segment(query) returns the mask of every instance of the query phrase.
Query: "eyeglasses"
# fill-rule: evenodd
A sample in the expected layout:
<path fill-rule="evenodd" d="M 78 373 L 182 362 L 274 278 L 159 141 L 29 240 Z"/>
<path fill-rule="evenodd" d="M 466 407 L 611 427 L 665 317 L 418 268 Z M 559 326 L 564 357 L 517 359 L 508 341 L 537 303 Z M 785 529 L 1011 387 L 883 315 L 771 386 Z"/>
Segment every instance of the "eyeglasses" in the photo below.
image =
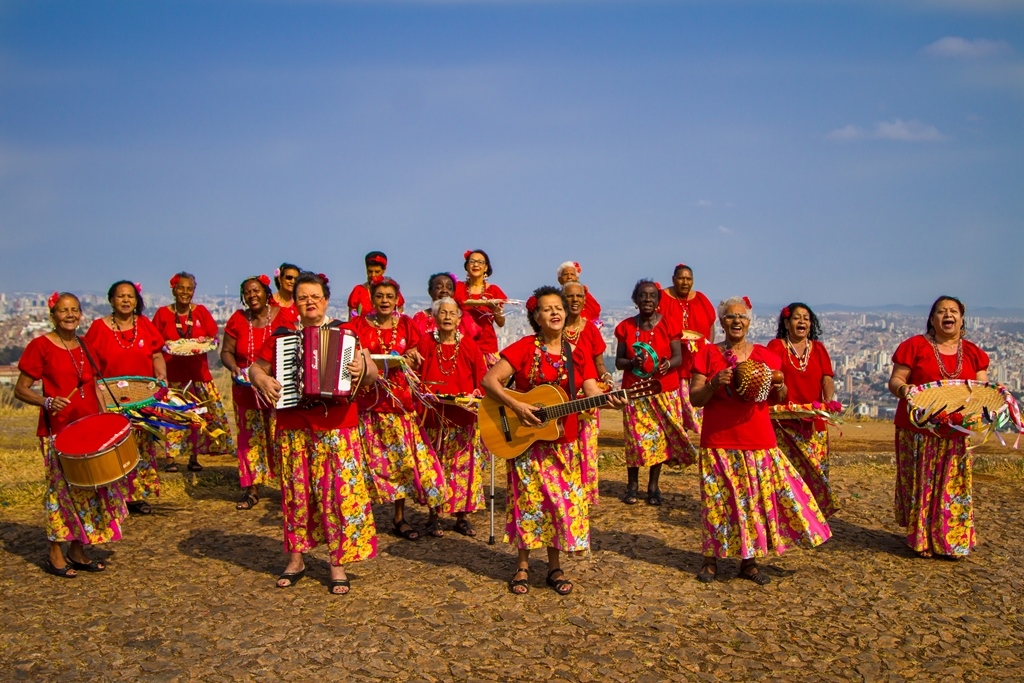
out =
<path fill-rule="evenodd" d="M 750 316 L 746 314 L 724 314 L 723 319 L 727 321 L 744 320 L 749 320 Z"/>
<path fill-rule="evenodd" d="M 319 295 L 303 295 L 295 298 L 296 302 L 300 304 L 303 304 L 308 302 L 313 303 L 318 303 L 326 298 Z"/>
<path fill-rule="evenodd" d="M 477 259 L 469 259 L 467 262 L 468 265 L 486 265 L 486 261 L 485 260 Z"/>
<path fill-rule="evenodd" d="M 297 276 L 291 275 L 286 275 L 281 277 L 281 279 L 285 281 L 292 281 L 297 279 Z"/>

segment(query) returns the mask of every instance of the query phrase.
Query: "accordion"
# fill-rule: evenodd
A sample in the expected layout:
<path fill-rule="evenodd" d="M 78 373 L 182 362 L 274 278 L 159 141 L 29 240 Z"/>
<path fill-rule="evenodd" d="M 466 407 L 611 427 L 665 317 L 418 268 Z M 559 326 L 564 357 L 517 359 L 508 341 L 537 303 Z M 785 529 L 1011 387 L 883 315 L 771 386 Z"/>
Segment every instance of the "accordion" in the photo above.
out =
<path fill-rule="evenodd" d="M 301 403 L 349 396 L 352 390 L 352 378 L 347 366 L 354 358 L 358 345 L 357 338 L 350 330 L 327 326 L 323 327 L 307 327 L 299 331 L 274 338 L 275 350 L 272 376 L 281 384 L 282 393 L 274 407 L 279 409 L 297 407 Z"/>

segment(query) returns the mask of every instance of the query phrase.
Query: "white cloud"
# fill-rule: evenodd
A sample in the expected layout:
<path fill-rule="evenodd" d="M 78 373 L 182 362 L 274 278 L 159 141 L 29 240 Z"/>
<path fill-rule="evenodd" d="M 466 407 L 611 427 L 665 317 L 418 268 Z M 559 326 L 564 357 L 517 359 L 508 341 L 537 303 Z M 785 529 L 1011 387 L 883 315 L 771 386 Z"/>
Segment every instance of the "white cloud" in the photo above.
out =
<path fill-rule="evenodd" d="M 730 235 L 735 234 L 733 230 L 723 225 L 719 225 L 716 229 L 721 233 L 725 235 Z"/>
<path fill-rule="evenodd" d="M 711 200 L 701 199 L 696 202 L 697 207 L 705 208 L 709 208 L 713 206 L 713 202 Z"/>
<path fill-rule="evenodd" d="M 924 52 L 932 57 L 955 58 L 983 58 L 1014 53 L 1012 47 L 1004 40 L 992 40 L 980 38 L 972 40 L 955 36 L 946 36 L 932 43 L 924 48 Z"/>
<path fill-rule="evenodd" d="M 826 137 L 831 140 L 847 141 L 858 140 L 890 140 L 910 142 L 938 142 L 948 139 L 935 126 L 915 120 L 906 121 L 898 118 L 889 121 L 883 121 L 877 122 L 870 131 L 851 124 L 830 132 Z"/>

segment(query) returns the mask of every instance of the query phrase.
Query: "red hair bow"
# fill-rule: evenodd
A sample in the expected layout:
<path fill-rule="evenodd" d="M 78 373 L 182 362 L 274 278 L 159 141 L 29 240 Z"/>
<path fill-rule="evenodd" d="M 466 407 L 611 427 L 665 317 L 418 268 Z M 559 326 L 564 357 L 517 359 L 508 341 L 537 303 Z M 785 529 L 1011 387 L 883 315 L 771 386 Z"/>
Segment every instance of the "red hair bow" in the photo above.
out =
<path fill-rule="evenodd" d="M 180 280 L 180 277 L 177 273 L 170 278 L 169 282 L 170 286 L 172 289 L 176 287 Z"/>
<path fill-rule="evenodd" d="M 257 277 L 258 281 L 266 287 L 270 287 L 270 278 L 266 274 L 262 274 Z"/>
<path fill-rule="evenodd" d="M 468 260 L 470 256 L 473 252 L 472 250 L 466 250 L 464 253 L 464 260 Z"/>
<path fill-rule="evenodd" d="M 317 273 L 318 277 L 322 280 L 325 285 L 329 284 L 329 280 L 327 276 L 326 275 L 322 273 Z"/>
<path fill-rule="evenodd" d="M 143 289 L 141 283 L 137 282 L 133 284 L 135 288 L 137 293 L 141 295 Z"/>
<path fill-rule="evenodd" d="M 752 305 L 750 300 L 747 296 L 743 296 L 742 299 L 748 310 L 752 310 Z"/>
<path fill-rule="evenodd" d="M 60 292 L 54 291 L 47 300 L 47 304 L 48 308 L 52 311 L 58 302 L 60 297 Z"/>
<path fill-rule="evenodd" d="M 781 314 L 783 318 L 787 318 L 791 317 L 791 313 L 790 308 L 787 306 L 782 309 Z"/>
<path fill-rule="evenodd" d="M 531 295 L 526 302 L 526 308 L 528 312 L 532 314 L 537 308 L 538 301 L 536 296 Z"/>
<path fill-rule="evenodd" d="M 577 262 L 573 262 L 573 266 L 574 265 L 577 272 L 577 274 L 581 274 L 582 270 L 581 265 Z"/>

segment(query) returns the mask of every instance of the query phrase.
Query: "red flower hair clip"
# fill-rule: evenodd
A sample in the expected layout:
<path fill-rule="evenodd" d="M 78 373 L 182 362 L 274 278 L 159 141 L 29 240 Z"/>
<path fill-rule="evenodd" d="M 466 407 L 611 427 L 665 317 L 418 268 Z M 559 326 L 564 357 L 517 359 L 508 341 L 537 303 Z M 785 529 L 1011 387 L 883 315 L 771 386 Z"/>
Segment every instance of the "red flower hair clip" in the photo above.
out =
<path fill-rule="evenodd" d="M 470 256 L 473 252 L 472 250 L 466 250 L 463 255 L 464 256 L 464 260 L 468 260 Z"/>
<path fill-rule="evenodd" d="M 787 319 L 791 317 L 791 312 L 790 308 L 787 306 L 781 310 L 781 315 L 782 317 Z"/>
<path fill-rule="evenodd" d="M 141 295 L 143 290 L 141 283 L 135 281 L 134 285 L 135 291 L 136 289 L 137 294 Z"/>
<path fill-rule="evenodd" d="M 752 305 L 750 300 L 747 296 L 743 296 L 742 299 L 748 310 L 752 310 Z"/>
<path fill-rule="evenodd" d="M 577 262 L 573 262 L 573 264 L 577 272 L 577 274 L 581 274 L 582 270 L 581 265 Z"/>
<path fill-rule="evenodd" d="M 538 302 L 537 297 L 531 295 L 526 302 L 526 309 L 528 313 L 532 314 L 536 310 Z"/>
<path fill-rule="evenodd" d="M 266 287 L 270 287 L 270 278 L 265 274 L 260 274 L 257 279 L 260 283 Z"/>
<path fill-rule="evenodd" d="M 325 285 L 330 283 L 329 282 L 329 278 L 323 273 L 318 273 L 317 276 L 322 280 Z"/>
<path fill-rule="evenodd" d="M 381 275 L 378 275 L 371 278 L 370 283 L 372 285 L 379 285 L 385 281 L 385 277 Z"/>
<path fill-rule="evenodd" d="M 180 280 L 180 275 L 176 274 L 170 278 L 169 282 L 170 286 L 172 289 L 176 287 Z"/>
<path fill-rule="evenodd" d="M 688 266 L 684 263 L 679 263 L 675 266 L 675 270 L 684 269 L 688 269 Z"/>
<path fill-rule="evenodd" d="M 47 300 L 48 309 L 52 311 L 55 307 L 60 298 L 60 294 L 58 291 L 54 291 Z"/>

